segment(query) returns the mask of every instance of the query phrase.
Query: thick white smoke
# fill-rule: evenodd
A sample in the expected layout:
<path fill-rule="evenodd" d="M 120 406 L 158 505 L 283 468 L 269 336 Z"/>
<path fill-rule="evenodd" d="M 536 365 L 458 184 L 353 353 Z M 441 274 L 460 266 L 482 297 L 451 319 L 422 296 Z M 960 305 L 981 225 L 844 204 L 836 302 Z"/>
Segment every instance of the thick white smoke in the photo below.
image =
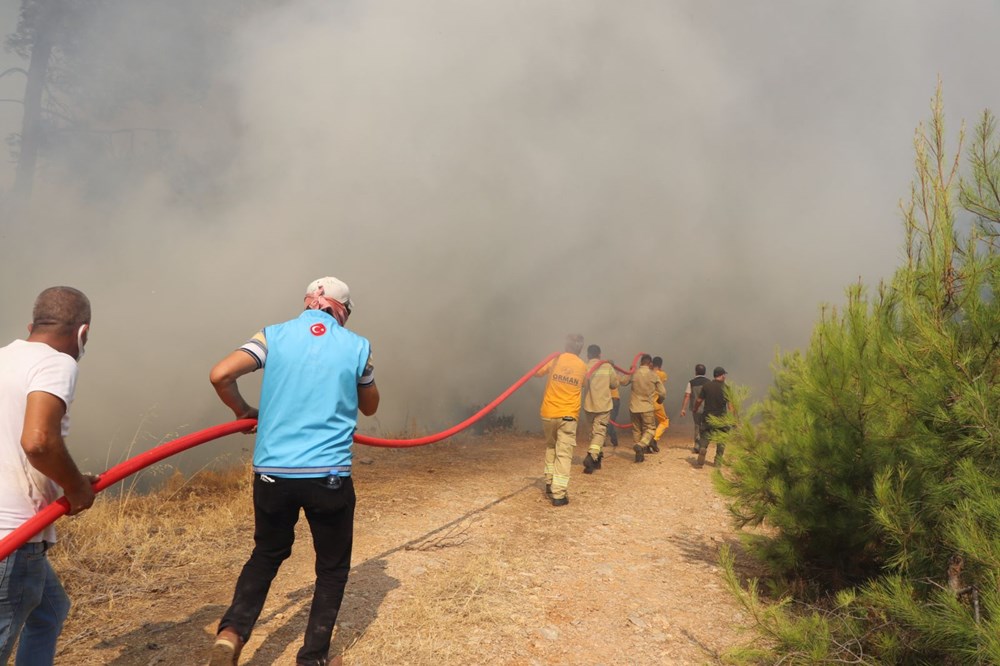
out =
<path fill-rule="evenodd" d="M 895 203 L 906 195 L 912 161 L 911 136 L 942 76 L 949 118 L 973 118 L 984 107 L 1000 108 L 990 32 L 1000 13 L 996 3 L 884 3 L 580 2 L 287 2 L 236 18 L 220 56 L 203 63 L 215 87 L 202 101 L 161 99 L 155 107 L 128 110 L 130 122 L 149 117 L 173 130 L 178 150 L 208 168 L 187 191 L 212 193 L 193 197 L 168 179 L 151 179 L 126 196 L 107 200 L 73 191 L 71 177 L 42 178 L 31 208 L 5 220 L 0 236 L 3 341 L 22 335 L 34 295 L 49 284 L 68 283 L 88 291 L 94 303 L 94 339 L 83 369 L 72 439 L 99 458 L 122 450 L 138 427 L 147 441 L 229 418 L 206 381 L 209 366 L 261 326 L 295 316 L 306 283 L 328 273 L 348 281 L 358 304 L 350 325 L 373 341 L 383 402 L 377 426 L 386 432 L 451 425 L 465 406 L 485 403 L 576 330 L 622 365 L 640 350 L 664 356 L 670 376 L 668 413 L 675 413 L 693 363 L 719 364 L 761 396 L 775 350 L 803 346 L 822 302 L 839 302 L 845 286 L 861 278 L 872 285 L 896 266 L 902 234 Z M 538 383 L 511 399 L 520 427 L 535 429 Z"/>

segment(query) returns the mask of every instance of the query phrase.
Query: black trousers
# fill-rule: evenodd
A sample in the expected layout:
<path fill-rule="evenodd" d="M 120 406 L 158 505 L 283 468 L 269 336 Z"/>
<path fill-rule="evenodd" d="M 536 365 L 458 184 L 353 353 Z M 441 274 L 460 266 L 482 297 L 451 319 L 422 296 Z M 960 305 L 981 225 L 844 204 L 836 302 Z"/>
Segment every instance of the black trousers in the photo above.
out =
<path fill-rule="evenodd" d="M 700 444 L 703 432 L 706 426 L 705 423 L 704 413 L 692 411 L 692 415 L 694 423 L 694 443 L 696 447 Z"/>
<path fill-rule="evenodd" d="M 272 477 L 255 474 L 253 489 L 255 524 L 254 540 L 255 546 L 237 581 L 232 603 L 220 622 L 219 631 L 229 628 L 239 634 L 244 642 L 248 639 L 262 609 L 271 584 L 282 562 L 290 555 L 295 536 L 294 527 L 303 509 L 311 531 L 316 558 L 315 564 L 316 582 L 303 645 L 297 656 L 297 664 L 324 664 L 327 659 L 333 630 L 349 575 L 353 536 L 354 511 L 356 499 L 351 477 L 343 477 L 331 482 L 326 479 L 297 479 Z"/>

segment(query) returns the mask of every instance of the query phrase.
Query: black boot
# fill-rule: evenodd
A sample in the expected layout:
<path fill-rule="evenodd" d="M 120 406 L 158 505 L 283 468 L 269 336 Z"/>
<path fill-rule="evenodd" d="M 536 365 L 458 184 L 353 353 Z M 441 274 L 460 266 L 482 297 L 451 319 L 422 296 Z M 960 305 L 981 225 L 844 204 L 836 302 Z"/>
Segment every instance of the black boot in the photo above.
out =
<path fill-rule="evenodd" d="M 603 455 L 604 457 L 603 450 L 598 456 L 597 460 L 596 461 L 596 469 L 601 469 L 602 465 Z"/>
<path fill-rule="evenodd" d="M 643 447 L 636 443 L 633 448 L 635 452 L 635 463 L 642 463 L 644 460 L 644 456 Z"/>
<path fill-rule="evenodd" d="M 584 474 L 591 474 L 600 467 L 589 452 L 585 456 L 583 460 Z"/>
<path fill-rule="evenodd" d="M 656 453 L 660 452 L 660 450 L 658 446 L 658 442 L 656 440 L 652 440 L 649 445 L 649 449 L 651 453 Z"/>

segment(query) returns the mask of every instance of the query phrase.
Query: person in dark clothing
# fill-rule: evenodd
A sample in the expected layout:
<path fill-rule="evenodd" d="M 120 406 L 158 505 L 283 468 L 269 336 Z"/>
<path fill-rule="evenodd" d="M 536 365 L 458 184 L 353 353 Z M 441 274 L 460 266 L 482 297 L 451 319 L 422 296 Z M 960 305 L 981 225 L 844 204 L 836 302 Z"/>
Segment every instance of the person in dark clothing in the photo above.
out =
<path fill-rule="evenodd" d="M 306 289 L 303 311 L 294 319 L 264 328 L 214 366 L 209 377 L 220 399 L 239 419 L 258 418 L 253 464 L 254 548 L 236 583 L 232 604 L 222 616 L 208 666 L 235 666 L 264 606 L 272 582 L 285 559 L 291 554 L 299 513 L 304 513 L 313 538 L 316 578 L 303 643 L 296 657 L 296 666 L 331 666 L 342 663 L 341 655 L 329 656 L 331 639 L 350 571 L 356 497 L 352 479 L 352 444 L 359 413 L 373 416 L 380 402 L 369 340 L 345 328 L 353 307 L 348 286 L 337 278 L 326 277 L 313 281 Z M 250 406 L 241 394 L 236 380 L 259 369 L 263 370 L 259 409 Z"/>
<path fill-rule="evenodd" d="M 703 426 L 703 413 L 694 409 L 695 402 L 701 393 L 701 387 L 706 383 L 710 381 L 706 375 L 706 366 L 702 364 L 695 365 L 695 376 L 689 382 L 686 388 L 680 411 L 680 417 L 685 416 L 687 405 L 691 405 L 694 424 L 694 441 L 693 452 L 698 454 L 699 450 Z"/>
<path fill-rule="evenodd" d="M 714 380 L 706 382 L 702 386 L 701 393 L 697 398 L 693 409 L 696 413 L 704 404 L 703 425 L 703 430 L 698 453 L 696 467 L 701 468 L 704 464 L 708 448 L 712 441 L 716 441 L 716 452 L 713 464 L 717 467 L 721 465 L 725 447 L 723 443 L 718 442 L 715 438 L 719 432 L 723 432 L 729 428 L 712 424 L 712 417 L 720 418 L 725 416 L 731 407 L 725 382 L 727 373 L 723 367 L 716 367 L 713 371 Z"/>

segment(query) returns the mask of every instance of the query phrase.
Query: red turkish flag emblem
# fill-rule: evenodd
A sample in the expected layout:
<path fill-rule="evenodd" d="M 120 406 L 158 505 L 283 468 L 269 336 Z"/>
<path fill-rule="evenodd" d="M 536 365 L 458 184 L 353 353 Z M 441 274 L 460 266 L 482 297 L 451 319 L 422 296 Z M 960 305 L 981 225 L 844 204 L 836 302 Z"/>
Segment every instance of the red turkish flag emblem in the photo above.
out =
<path fill-rule="evenodd" d="M 311 333 L 315 336 L 320 336 L 324 334 L 327 330 L 324 324 L 320 323 L 315 323 L 310 328 Z"/>

